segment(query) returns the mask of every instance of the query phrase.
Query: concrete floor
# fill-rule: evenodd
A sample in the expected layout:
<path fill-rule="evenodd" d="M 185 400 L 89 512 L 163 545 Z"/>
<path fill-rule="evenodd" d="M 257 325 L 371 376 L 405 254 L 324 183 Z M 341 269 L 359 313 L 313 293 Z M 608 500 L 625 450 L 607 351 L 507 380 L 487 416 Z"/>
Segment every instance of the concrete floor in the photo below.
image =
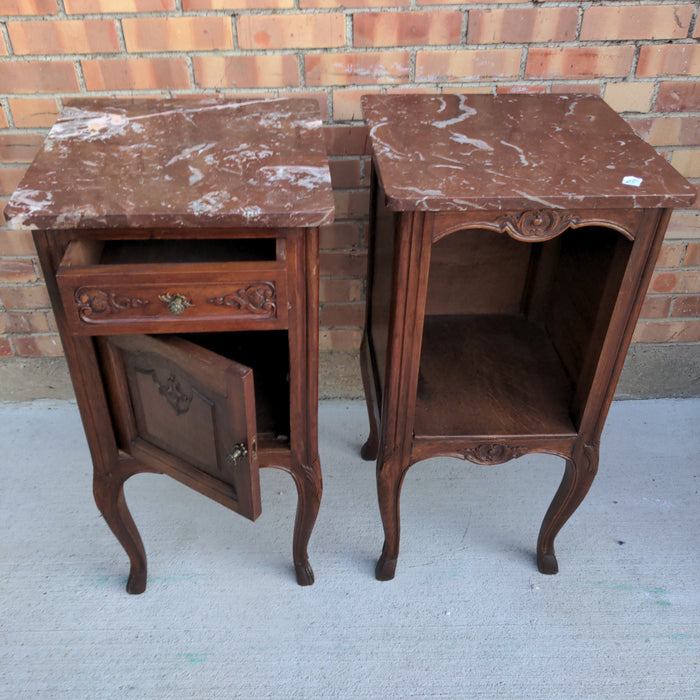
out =
<path fill-rule="evenodd" d="M 139 475 L 127 484 L 127 498 L 149 553 L 149 585 L 144 596 L 126 595 L 127 558 L 101 519 L 91 497 L 91 466 L 75 404 L 67 401 L 0 405 L 0 697 L 5 698 L 485 698 L 700 698 L 700 400 L 615 402 L 602 441 L 600 473 L 587 499 L 557 538 L 560 574 L 549 578 L 538 573 L 532 557 L 540 521 L 563 473 L 561 460 L 536 455 L 490 469 L 444 458 L 423 463 L 409 471 L 402 497 L 402 549 L 395 581 L 380 584 L 372 576 L 382 540 L 371 465 L 357 456 L 367 426 L 361 402 L 322 403 L 320 437 L 326 491 L 309 550 L 317 581 L 311 588 L 297 587 L 291 565 L 291 533 L 297 496 L 290 477 L 274 470 L 262 470 L 263 516 L 253 525 L 164 476 Z"/>

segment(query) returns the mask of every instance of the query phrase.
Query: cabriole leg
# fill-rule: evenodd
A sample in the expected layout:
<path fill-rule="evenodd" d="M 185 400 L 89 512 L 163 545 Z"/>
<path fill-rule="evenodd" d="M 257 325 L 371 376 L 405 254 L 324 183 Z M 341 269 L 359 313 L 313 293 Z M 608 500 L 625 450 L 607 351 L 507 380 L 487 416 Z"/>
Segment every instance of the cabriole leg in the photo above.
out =
<path fill-rule="evenodd" d="M 145 549 L 142 540 L 126 504 L 124 493 L 124 483 L 132 473 L 106 476 L 95 473 L 93 483 L 93 490 L 95 501 L 106 522 L 130 558 L 131 567 L 126 589 L 129 594 L 139 594 L 145 591 L 147 579 L 147 566 Z"/>
<path fill-rule="evenodd" d="M 381 458 L 377 465 L 377 482 L 378 498 L 385 538 L 382 553 L 376 565 L 375 575 L 378 580 L 385 581 L 393 579 L 395 572 L 399 550 L 400 530 L 400 509 L 399 505 L 402 483 L 409 465 L 402 466 L 395 460 L 388 460 L 382 464 Z"/>
<path fill-rule="evenodd" d="M 322 479 L 319 458 L 315 457 L 310 466 L 300 465 L 289 470 L 295 482 L 298 493 L 298 502 L 293 539 L 293 558 L 298 585 L 304 586 L 314 584 L 314 574 L 309 562 L 307 549 L 309 540 L 316 520 L 320 505 L 322 490 Z"/>
<path fill-rule="evenodd" d="M 539 571 L 544 574 L 555 574 L 559 571 L 554 549 L 554 541 L 555 537 L 583 500 L 590 489 L 597 472 L 599 451 L 598 446 L 584 445 L 580 448 L 574 448 L 571 458 L 567 460 L 564 475 L 558 490 L 546 514 L 540 530 L 537 546 L 537 562 Z"/>

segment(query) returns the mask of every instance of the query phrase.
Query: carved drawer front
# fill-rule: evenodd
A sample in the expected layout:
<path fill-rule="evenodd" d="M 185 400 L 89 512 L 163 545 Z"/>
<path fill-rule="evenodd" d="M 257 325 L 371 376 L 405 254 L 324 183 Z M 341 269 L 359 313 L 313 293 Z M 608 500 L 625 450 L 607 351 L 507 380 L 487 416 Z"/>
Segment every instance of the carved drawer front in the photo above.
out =
<path fill-rule="evenodd" d="M 122 450 L 147 466 L 166 473 L 213 498 L 219 500 L 248 518 L 255 519 L 261 512 L 257 448 L 253 370 L 178 337 L 134 335 L 100 338 L 98 344 L 103 361 L 111 403 Z"/>
<path fill-rule="evenodd" d="M 94 335 L 117 333 L 154 333 L 192 330 L 192 324 L 207 323 L 207 330 L 268 329 L 285 328 L 287 324 L 287 283 L 285 262 L 276 260 L 245 261 L 241 262 L 113 263 L 100 262 L 101 243 L 90 241 L 74 241 L 68 247 L 57 273 L 57 279 L 68 321 L 74 333 Z"/>

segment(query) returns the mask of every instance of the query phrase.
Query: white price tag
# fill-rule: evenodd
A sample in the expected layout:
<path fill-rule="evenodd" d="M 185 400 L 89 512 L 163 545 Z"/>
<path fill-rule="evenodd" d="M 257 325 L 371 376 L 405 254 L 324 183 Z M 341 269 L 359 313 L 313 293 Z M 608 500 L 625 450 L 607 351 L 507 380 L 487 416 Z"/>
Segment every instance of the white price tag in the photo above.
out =
<path fill-rule="evenodd" d="M 644 179 L 629 175 L 622 178 L 622 184 L 635 187 L 639 187 L 642 183 Z"/>

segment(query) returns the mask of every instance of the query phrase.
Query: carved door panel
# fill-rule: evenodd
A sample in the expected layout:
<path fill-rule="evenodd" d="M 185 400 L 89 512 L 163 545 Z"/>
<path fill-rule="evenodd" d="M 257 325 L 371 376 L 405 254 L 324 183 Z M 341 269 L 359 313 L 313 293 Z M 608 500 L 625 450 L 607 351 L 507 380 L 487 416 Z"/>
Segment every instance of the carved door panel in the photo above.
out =
<path fill-rule="evenodd" d="M 136 336 L 111 336 L 97 340 L 103 358 L 113 412 L 123 451 L 152 468 L 170 475 L 253 520 L 260 514 L 261 507 L 257 455 L 253 370 L 176 336 Z"/>

